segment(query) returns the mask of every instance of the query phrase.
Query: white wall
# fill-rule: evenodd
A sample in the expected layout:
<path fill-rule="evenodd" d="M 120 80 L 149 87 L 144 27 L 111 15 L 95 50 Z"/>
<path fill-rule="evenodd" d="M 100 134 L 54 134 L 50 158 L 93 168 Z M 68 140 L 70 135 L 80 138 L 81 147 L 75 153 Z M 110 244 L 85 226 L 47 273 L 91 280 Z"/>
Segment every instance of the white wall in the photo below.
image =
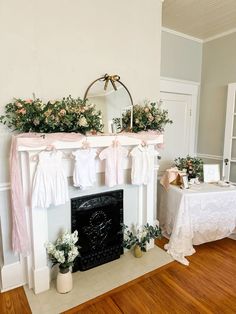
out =
<path fill-rule="evenodd" d="M 90 82 L 105 73 L 118 74 L 129 89 L 135 101 L 147 98 L 152 99 L 158 99 L 159 94 L 161 31 L 161 0 L 118 0 L 72 0 L 68 1 L 64 0 L 0 0 L 0 39 L 1 43 L 0 56 L 0 112 L 4 111 L 3 107 L 15 97 L 30 98 L 33 92 L 44 99 L 53 99 L 68 95 L 83 97 L 85 91 Z M 1 126 L 0 133 L 0 187 L 9 181 L 8 173 L 9 131 Z M 0 208 L 1 221 L 4 225 L 2 235 L 3 256 L 5 264 L 10 263 L 16 259 L 9 249 L 9 235 L 11 227 L 8 211 L 10 206 L 4 202 Z M 3 197 L 6 195 L 6 191 L 2 190 Z"/>

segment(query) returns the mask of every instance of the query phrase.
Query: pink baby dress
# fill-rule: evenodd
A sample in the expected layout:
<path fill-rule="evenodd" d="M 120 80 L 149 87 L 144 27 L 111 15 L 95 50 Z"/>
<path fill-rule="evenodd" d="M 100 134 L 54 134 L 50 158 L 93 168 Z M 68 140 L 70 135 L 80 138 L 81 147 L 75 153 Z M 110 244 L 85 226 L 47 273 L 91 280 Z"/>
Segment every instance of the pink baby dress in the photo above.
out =
<path fill-rule="evenodd" d="M 116 185 L 119 185 L 124 183 L 124 174 L 123 165 L 124 159 L 128 154 L 128 150 L 121 146 L 120 143 L 116 142 L 115 144 L 110 146 L 106 148 L 100 153 L 99 158 L 106 161 L 105 168 L 105 183 L 108 187 L 112 187 Z"/>

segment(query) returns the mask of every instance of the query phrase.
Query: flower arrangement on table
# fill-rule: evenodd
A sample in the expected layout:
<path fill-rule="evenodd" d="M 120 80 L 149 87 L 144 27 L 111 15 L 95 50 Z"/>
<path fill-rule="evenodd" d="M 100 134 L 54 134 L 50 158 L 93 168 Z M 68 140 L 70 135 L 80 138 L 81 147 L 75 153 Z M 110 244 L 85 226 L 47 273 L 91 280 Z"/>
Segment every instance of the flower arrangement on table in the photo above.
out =
<path fill-rule="evenodd" d="M 133 231 L 129 230 L 127 225 L 123 225 L 124 236 L 123 245 L 124 248 L 131 249 L 137 247 L 143 252 L 146 252 L 146 244 L 150 242 L 151 239 L 161 238 L 161 229 L 157 226 L 152 226 L 147 223 L 147 224 L 142 227 L 140 227 Z"/>
<path fill-rule="evenodd" d="M 47 253 L 48 253 L 49 257 L 52 262 L 52 266 L 59 264 L 59 268 L 62 273 L 64 272 L 68 272 L 70 267 L 74 266 L 74 261 L 76 257 L 80 255 L 79 252 L 79 248 L 76 244 L 78 240 L 78 231 L 75 231 L 71 234 L 66 231 L 62 233 L 62 235 L 56 240 L 55 244 L 54 244 L 50 242 L 45 245 Z"/>
<path fill-rule="evenodd" d="M 132 131 L 135 132 L 154 130 L 158 131 L 161 133 L 163 132 L 166 125 L 174 122 L 168 118 L 168 110 L 161 109 L 161 102 L 147 102 L 147 101 L 142 104 L 138 104 L 133 106 L 133 126 Z M 130 128 L 131 116 L 131 111 L 129 108 L 126 112 L 122 114 L 122 118 L 117 118 L 113 119 L 114 122 L 119 130 L 127 130 Z"/>
<path fill-rule="evenodd" d="M 201 179 L 203 178 L 203 160 L 200 158 L 196 157 L 192 157 L 188 155 L 186 156 L 188 157 L 184 158 L 179 157 L 174 160 L 175 162 L 175 166 L 180 170 L 186 172 L 186 175 L 187 173 L 189 179 L 193 178 L 197 178 L 197 177 Z"/>
<path fill-rule="evenodd" d="M 14 99 L 14 101 L 6 105 L 5 110 L 5 115 L 0 116 L 0 122 L 6 125 L 13 130 L 23 132 L 37 132 L 41 133 L 64 132 L 79 132 L 84 134 L 89 131 L 93 133 L 102 132 L 103 127 L 102 120 L 101 111 L 96 111 L 95 106 L 87 103 L 79 98 L 74 99 L 70 96 L 67 97 L 60 100 L 51 101 L 51 100 L 46 103 L 39 99 Z"/>

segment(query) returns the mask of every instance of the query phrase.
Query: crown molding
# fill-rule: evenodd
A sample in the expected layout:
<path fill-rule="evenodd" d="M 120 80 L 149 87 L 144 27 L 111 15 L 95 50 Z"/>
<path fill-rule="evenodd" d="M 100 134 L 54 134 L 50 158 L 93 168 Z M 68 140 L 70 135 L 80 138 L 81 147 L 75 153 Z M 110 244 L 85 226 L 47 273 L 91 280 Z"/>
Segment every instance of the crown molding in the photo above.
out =
<path fill-rule="evenodd" d="M 211 37 L 209 37 L 203 40 L 203 44 L 204 43 L 215 40 L 216 39 L 229 35 L 236 32 L 236 28 L 234 28 L 232 29 L 227 31 L 216 35 Z"/>
<path fill-rule="evenodd" d="M 179 32 L 176 31 L 165 27 L 162 27 L 162 31 L 167 32 L 180 37 L 190 40 L 197 42 L 202 44 L 203 42 L 203 40 L 189 35 Z"/>

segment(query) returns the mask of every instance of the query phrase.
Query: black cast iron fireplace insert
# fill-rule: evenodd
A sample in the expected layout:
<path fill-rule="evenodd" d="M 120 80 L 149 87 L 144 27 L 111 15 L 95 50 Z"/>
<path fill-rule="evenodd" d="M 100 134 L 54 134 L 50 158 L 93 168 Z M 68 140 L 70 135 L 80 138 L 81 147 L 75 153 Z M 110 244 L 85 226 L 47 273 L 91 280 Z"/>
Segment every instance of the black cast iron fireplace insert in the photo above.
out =
<path fill-rule="evenodd" d="M 81 247 L 80 252 L 81 256 L 76 259 L 73 269 L 74 272 L 78 270 L 83 271 L 119 258 L 123 251 L 122 243 L 123 239 L 122 225 L 123 221 L 123 190 L 118 190 L 114 191 L 98 194 L 88 195 L 81 197 L 71 199 L 71 226 L 72 232 L 78 230 L 79 239 L 78 244 Z"/>

